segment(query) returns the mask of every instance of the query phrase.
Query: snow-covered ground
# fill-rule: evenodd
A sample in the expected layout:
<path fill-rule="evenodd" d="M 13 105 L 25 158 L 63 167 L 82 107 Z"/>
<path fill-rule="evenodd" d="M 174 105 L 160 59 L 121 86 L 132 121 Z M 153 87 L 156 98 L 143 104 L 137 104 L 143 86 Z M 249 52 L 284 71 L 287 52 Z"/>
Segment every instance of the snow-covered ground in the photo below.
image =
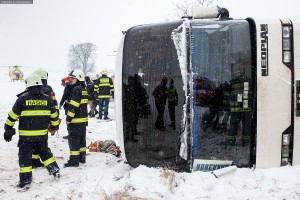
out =
<path fill-rule="evenodd" d="M 237 169 L 234 173 L 218 178 L 209 172 L 175 173 L 166 169 L 149 168 L 144 166 L 133 168 L 125 163 L 123 158 L 118 158 L 110 154 L 90 152 L 87 153 L 87 164 L 81 164 L 76 168 L 63 168 L 63 164 L 68 160 L 69 154 L 68 142 L 61 137 L 67 134 L 64 112 L 62 111 L 60 116 L 63 120 L 59 132 L 59 136 L 49 136 L 49 145 L 61 169 L 61 176 L 60 180 L 56 180 L 51 176 L 49 176 L 45 168 L 33 169 L 33 180 L 32 185 L 29 191 L 22 193 L 18 192 L 15 186 L 19 179 L 18 152 L 17 144 L 19 136 L 15 135 L 10 143 L 5 142 L 2 135 L 0 138 L 0 150 L 1 154 L 0 169 L 0 199 L 45 199 L 49 200 L 60 199 L 151 199 L 176 199 L 180 200 L 185 199 L 189 200 L 198 199 L 225 200 L 223 199 L 250 200 L 254 199 L 261 200 L 267 199 L 272 200 L 281 200 L 300 199 L 300 166 L 291 166 L 269 169 Z M 25 82 L 10 82 L 6 69 L 0 69 L 0 129 L 5 130 L 3 128 L 7 115 L 16 99 L 15 95 L 24 90 L 25 86 Z M 94 140 L 104 140 L 111 139 L 117 142 L 115 122 L 114 103 L 110 103 L 109 115 L 113 120 L 109 122 L 100 122 L 99 124 L 95 118 L 89 120 L 89 125 L 87 128 L 87 144 Z M 54 89 L 57 99 L 60 100 L 63 90 L 59 80 L 67 74 L 49 71 L 49 83 Z M 28 68 L 24 75 L 26 76 L 30 71 Z"/>

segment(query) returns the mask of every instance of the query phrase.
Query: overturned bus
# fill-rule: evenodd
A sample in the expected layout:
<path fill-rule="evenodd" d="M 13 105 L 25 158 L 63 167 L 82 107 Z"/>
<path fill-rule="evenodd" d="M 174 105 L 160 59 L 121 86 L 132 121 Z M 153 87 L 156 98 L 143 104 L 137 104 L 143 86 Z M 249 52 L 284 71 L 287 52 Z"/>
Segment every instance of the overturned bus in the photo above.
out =
<path fill-rule="evenodd" d="M 115 90 L 117 129 L 120 138 L 120 143 L 128 163 L 134 167 L 142 165 L 153 167 L 168 166 L 180 171 L 203 170 L 212 170 L 228 166 L 267 168 L 300 164 L 300 49 L 300 23 L 288 19 L 262 20 L 250 19 L 231 19 L 227 10 L 216 7 L 203 11 L 195 9 L 193 16 L 178 21 L 136 26 L 126 31 L 119 47 L 116 64 L 116 79 Z"/>

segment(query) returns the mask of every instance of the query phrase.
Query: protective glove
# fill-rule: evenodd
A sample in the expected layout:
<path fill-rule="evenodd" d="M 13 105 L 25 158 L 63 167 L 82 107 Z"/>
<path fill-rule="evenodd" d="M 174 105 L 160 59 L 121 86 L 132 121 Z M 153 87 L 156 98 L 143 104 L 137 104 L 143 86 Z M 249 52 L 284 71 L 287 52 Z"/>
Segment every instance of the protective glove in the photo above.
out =
<path fill-rule="evenodd" d="M 59 106 L 59 110 L 62 110 L 62 106 L 60 104 Z"/>
<path fill-rule="evenodd" d="M 51 135 L 52 137 L 55 133 L 55 132 L 59 130 L 59 126 L 55 126 L 49 125 L 48 130 L 49 133 L 50 131 Z"/>
<path fill-rule="evenodd" d="M 111 92 L 112 99 L 114 99 L 114 92 Z"/>
<path fill-rule="evenodd" d="M 15 135 L 15 128 L 11 128 L 13 129 L 5 130 L 4 134 L 4 138 L 6 142 L 10 142 L 12 140 L 12 136 Z"/>

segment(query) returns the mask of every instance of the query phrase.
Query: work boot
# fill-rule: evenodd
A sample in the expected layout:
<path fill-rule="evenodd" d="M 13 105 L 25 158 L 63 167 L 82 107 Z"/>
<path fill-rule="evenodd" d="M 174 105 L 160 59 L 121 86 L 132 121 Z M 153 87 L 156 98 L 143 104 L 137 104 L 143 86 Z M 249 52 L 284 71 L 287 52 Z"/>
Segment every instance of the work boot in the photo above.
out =
<path fill-rule="evenodd" d="M 17 191 L 24 192 L 26 191 L 31 188 L 30 187 L 32 180 L 31 176 L 30 178 L 24 178 L 20 177 L 20 181 L 18 182 L 16 186 L 19 188 L 21 188 Z"/>
<path fill-rule="evenodd" d="M 102 120 L 102 116 L 100 117 L 100 116 L 96 118 Z"/>
<path fill-rule="evenodd" d="M 49 170 L 49 174 L 54 176 L 54 178 L 59 179 L 60 177 L 60 175 L 59 168 L 55 167 L 53 167 Z"/>
<path fill-rule="evenodd" d="M 79 163 L 73 164 L 71 164 L 68 160 L 68 162 L 64 164 L 65 169 L 67 167 L 78 167 L 79 165 Z"/>
<path fill-rule="evenodd" d="M 16 186 L 20 188 L 20 189 L 17 190 L 20 192 L 24 192 L 30 189 L 31 183 L 32 182 L 25 182 L 27 183 L 20 182 L 19 183 L 18 182 Z"/>
<path fill-rule="evenodd" d="M 81 154 L 80 157 L 80 158 L 79 162 L 83 164 L 86 163 L 86 155 L 85 154 Z"/>
<path fill-rule="evenodd" d="M 68 134 L 67 136 L 63 136 L 63 139 L 68 139 Z"/>
<path fill-rule="evenodd" d="M 110 118 L 106 116 L 105 115 L 104 120 L 109 120 Z"/>

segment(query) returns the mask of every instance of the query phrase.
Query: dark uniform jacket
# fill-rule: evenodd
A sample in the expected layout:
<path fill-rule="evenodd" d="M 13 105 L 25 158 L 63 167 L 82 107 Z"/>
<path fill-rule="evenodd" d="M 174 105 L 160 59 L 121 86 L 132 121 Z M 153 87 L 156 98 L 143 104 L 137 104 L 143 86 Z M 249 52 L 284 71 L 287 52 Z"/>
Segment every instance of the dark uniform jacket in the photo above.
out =
<path fill-rule="evenodd" d="M 42 141 L 48 139 L 48 127 L 50 123 L 54 129 L 58 129 L 59 122 L 58 121 L 58 114 L 52 101 L 49 96 L 43 94 L 41 87 L 34 87 L 28 88 L 27 92 L 26 92 L 19 96 L 12 109 L 9 113 L 5 125 L 5 130 L 11 129 L 19 118 L 19 139 L 23 141 L 30 142 Z"/>
<path fill-rule="evenodd" d="M 50 92 L 50 96 L 52 99 L 55 107 L 59 115 L 59 111 L 57 99 L 56 100 L 55 94 L 51 86 L 49 85 L 45 85 L 46 89 L 47 87 Z"/>
<path fill-rule="evenodd" d="M 101 99 L 110 98 L 110 96 L 114 91 L 114 86 L 113 82 L 111 78 L 106 76 L 107 75 L 102 75 L 97 81 L 95 85 L 94 86 L 94 90 L 98 95 L 98 99 Z"/>
<path fill-rule="evenodd" d="M 92 101 L 96 100 L 94 98 L 94 84 L 91 80 L 90 82 L 90 78 L 88 77 L 85 78 L 86 82 L 86 89 L 88 93 L 88 100 Z"/>
<path fill-rule="evenodd" d="M 67 83 L 66 84 L 64 90 L 63 95 L 62 97 L 59 105 L 64 107 L 65 110 L 67 110 L 69 102 L 70 102 L 71 94 L 73 89 L 73 85 L 69 82 Z"/>
<path fill-rule="evenodd" d="M 70 122 L 70 125 L 87 126 L 88 124 L 88 115 L 87 108 L 88 98 L 88 94 L 86 90 L 83 85 L 79 82 L 75 84 L 71 94 L 71 97 L 68 108 L 66 120 Z"/>

